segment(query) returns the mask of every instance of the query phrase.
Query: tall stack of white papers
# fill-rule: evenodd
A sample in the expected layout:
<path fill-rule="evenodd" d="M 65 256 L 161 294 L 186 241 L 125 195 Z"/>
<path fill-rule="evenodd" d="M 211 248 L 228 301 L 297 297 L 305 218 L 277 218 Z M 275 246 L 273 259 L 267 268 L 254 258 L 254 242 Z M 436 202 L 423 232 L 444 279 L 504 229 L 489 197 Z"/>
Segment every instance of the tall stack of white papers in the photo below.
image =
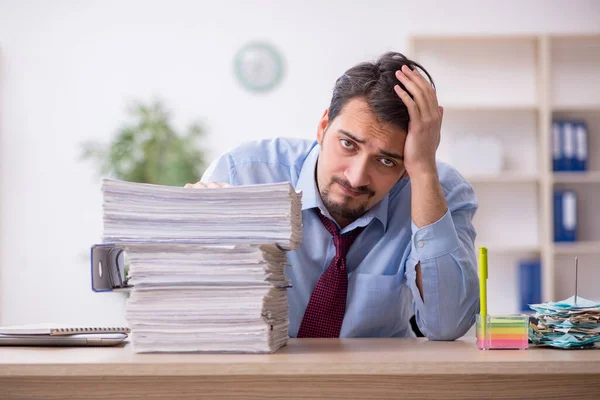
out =
<path fill-rule="evenodd" d="M 578 297 L 576 303 L 574 297 L 558 302 L 552 302 L 530 305 L 532 309 L 536 311 L 535 317 L 539 321 L 535 324 L 530 324 L 529 337 L 534 344 L 544 345 L 561 348 L 589 348 L 594 347 L 596 342 L 600 341 L 600 303 L 595 302 Z"/>
<path fill-rule="evenodd" d="M 134 352 L 178 352 L 199 351 L 222 352 L 272 352 L 286 344 L 288 337 L 288 307 L 286 289 L 289 285 L 284 273 L 287 257 L 282 248 L 296 249 L 301 241 L 301 196 L 287 183 L 218 188 L 189 189 L 106 180 L 103 184 L 104 202 L 104 242 L 113 243 L 125 249 L 129 264 L 128 283 L 133 286 L 126 308 L 126 318 L 131 330 Z"/>
<path fill-rule="evenodd" d="M 231 187 L 194 189 L 135 183 L 105 179 L 103 183 L 104 205 L 104 243 L 131 243 L 142 242 L 165 243 L 238 244 L 277 244 L 286 248 L 297 248 L 301 240 L 302 231 L 301 220 L 301 195 L 288 183 L 265 184 Z"/>

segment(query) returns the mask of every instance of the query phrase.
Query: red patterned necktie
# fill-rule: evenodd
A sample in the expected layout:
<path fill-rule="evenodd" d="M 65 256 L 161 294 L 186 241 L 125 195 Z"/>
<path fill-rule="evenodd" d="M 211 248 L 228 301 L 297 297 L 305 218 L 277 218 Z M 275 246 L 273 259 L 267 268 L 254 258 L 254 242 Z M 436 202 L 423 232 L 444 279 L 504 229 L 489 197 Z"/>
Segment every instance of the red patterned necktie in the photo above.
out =
<path fill-rule="evenodd" d="M 318 211 L 317 212 L 325 227 L 333 237 L 336 253 L 325 272 L 321 276 L 313 291 L 300 326 L 297 337 L 302 338 L 335 338 L 339 337 L 340 332 L 345 313 L 348 283 L 348 278 L 346 266 L 346 255 L 351 245 L 363 228 L 358 228 L 341 236 L 337 225 Z"/>

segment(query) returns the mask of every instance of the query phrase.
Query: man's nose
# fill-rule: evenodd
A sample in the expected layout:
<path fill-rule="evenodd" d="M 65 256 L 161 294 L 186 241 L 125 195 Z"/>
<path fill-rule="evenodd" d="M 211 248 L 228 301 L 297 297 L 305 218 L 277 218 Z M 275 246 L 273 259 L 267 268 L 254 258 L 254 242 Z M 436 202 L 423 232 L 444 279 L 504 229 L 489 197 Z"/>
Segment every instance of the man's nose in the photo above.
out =
<path fill-rule="evenodd" d="M 345 171 L 345 178 L 351 185 L 355 189 L 362 186 L 368 186 L 370 182 L 368 170 L 368 165 L 367 160 L 361 159 L 355 159 L 352 163 Z"/>

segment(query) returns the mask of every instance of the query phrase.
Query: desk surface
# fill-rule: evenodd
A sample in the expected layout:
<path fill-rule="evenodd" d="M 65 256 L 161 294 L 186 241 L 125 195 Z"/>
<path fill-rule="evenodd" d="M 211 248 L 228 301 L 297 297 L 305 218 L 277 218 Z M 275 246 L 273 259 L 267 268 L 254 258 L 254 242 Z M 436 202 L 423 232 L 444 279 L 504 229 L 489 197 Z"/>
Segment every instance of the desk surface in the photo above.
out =
<path fill-rule="evenodd" d="M 435 342 L 424 339 L 290 339 L 287 346 L 272 354 L 134 354 L 130 345 L 100 348 L 85 347 L 77 348 L 52 348 L 0 347 L 0 376 L 52 376 L 65 374 L 90 376 L 113 374 L 136 376 L 145 375 L 290 375 L 306 374 L 310 375 L 418 374 L 454 374 L 458 372 L 470 374 L 560 374 L 600 374 L 600 350 L 565 350 L 542 348 L 531 348 L 527 350 L 506 350 L 484 351 L 478 350 L 473 341 L 464 339 L 452 342 Z"/>
<path fill-rule="evenodd" d="M 483 392 L 486 398 L 564 398 L 575 395 L 579 398 L 596 398 L 600 390 L 600 350 L 562 350 L 535 348 L 523 351 L 515 350 L 479 351 L 472 339 L 452 342 L 434 342 L 421 339 L 291 339 L 287 346 L 270 355 L 234 354 L 134 354 L 130 345 L 102 348 L 0 348 L 0 385 L 3 394 L 12 399 L 57 399 L 61 398 L 114 399 L 204 398 L 209 399 L 298 399 L 305 398 L 338 399 L 367 398 L 371 399 L 424 398 L 481 398 Z"/>

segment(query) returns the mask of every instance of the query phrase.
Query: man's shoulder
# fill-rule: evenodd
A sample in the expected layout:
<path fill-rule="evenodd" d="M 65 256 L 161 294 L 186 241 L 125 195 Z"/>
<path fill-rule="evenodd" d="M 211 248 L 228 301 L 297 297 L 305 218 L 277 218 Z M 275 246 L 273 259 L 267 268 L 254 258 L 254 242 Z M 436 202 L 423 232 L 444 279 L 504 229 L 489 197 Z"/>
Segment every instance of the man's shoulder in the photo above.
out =
<path fill-rule="evenodd" d="M 439 179 L 449 206 L 452 210 L 459 208 L 471 208 L 475 209 L 478 207 L 478 203 L 476 195 L 471 185 L 460 173 L 457 169 L 446 163 L 438 161 L 437 166 Z"/>
<path fill-rule="evenodd" d="M 216 160 L 205 173 L 202 180 L 215 180 L 227 182 L 233 185 L 242 185 L 268 183 L 288 181 L 295 185 L 306 157 L 315 146 L 316 142 L 310 140 L 278 137 L 277 138 L 249 141 L 242 143 Z"/>
<path fill-rule="evenodd" d="M 272 164 L 284 166 L 293 167 L 302 162 L 316 144 L 314 140 L 294 138 L 276 137 L 275 138 L 247 141 L 242 143 L 228 153 L 234 165 L 249 163 L 253 163 Z"/>
<path fill-rule="evenodd" d="M 449 164 L 442 161 L 437 161 L 437 167 L 439 179 L 442 186 L 445 192 L 447 192 L 459 186 L 465 186 L 470 187 L 470 185 L 466 179 L 462 176 L 458 170 Z"/>

